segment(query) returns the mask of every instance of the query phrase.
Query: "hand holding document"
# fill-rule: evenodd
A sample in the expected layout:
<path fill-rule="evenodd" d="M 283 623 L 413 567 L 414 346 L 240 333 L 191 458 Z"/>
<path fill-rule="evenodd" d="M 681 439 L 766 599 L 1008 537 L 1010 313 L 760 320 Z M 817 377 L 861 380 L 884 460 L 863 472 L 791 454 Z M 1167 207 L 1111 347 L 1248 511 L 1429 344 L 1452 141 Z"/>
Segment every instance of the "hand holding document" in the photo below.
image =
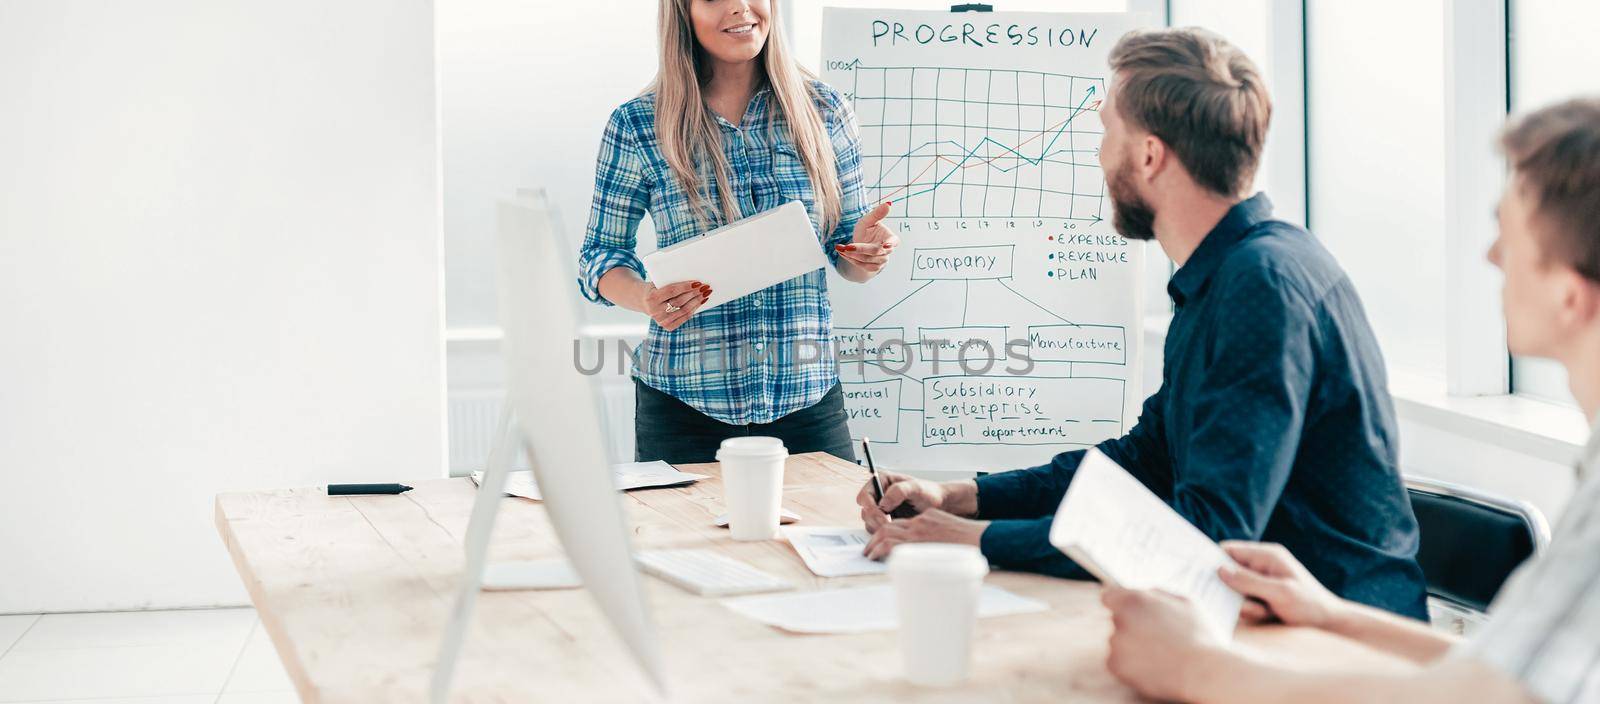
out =
<path fill-rule="evenodd" d="M 665 462 L 654 461 L 650 462 L 620 463 L 612 466 L 613 478 L 619 492 L 638 489 L 667 487 L 684 485 L 706 478 L 706 475 L 683 473 Z M 542 496 L 530 470 L 508 472 L 505 494 L 542 502 Z M 472 472 L 471 478 L 475 484 L 481 484 L 484 472 Z"/>
<path fill-rule="evenodd" d="M 844 527 L 783 527 L 781 533 L 815 575 L 823 577 L 837 577 L 887 573 L 887 563 L 869 559 L 862 552 L 870 537 L 864 529 Z"/>
<path fill-rule="evenodd" d="M 1233 564 L 1231 559 L 1212 541 L 1108 457 L 1093 448 L 1084 457 L 1055 516 L 1049 541 L 1104 583 L 1130 589 L 1157 589 L 1187 598 L 1198 607 L 1204 620 L 1224 642 L 1230 641 L 1244 597 L 1222 583 L 1216 572 L 1224 565 Z"/>
<path fill-rule="evenodd" d="M 650 281 L 659 285 L 687 281 L 699 281 L 708 286 L 712 293 L 698 310 L 706 310 L 826 266 L 827 262 L 821 243 L 801 201 L 791 201 L 783 205 L 710 231 L 702 235 L 647 254 L 643 259 Z"/>

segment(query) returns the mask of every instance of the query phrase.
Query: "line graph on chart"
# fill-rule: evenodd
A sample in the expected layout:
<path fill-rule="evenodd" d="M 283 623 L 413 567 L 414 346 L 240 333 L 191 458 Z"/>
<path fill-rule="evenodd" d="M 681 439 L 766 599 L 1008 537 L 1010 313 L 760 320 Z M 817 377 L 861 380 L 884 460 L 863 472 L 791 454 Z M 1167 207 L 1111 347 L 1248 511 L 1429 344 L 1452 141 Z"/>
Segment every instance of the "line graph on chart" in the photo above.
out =
<path fill-rule="evenodd" d="M 856 116 L 859 160 L 849 175 L 865 203 L 893 201 L 885 223 L 903 244 L 879 273 L 865 284 L 829 274 L 833 349 L 852 438 L 871 437 L 879 465 L 906 469 L 985 470 L 1036 465 L 1055 453 L 1092 446 L 1129 430 L 1145 398 L 1141 317 L 1144 245 L 1115 233 L 1112 202 L 1100 164 L 1109 76 L 1108 57 L 1114 40 L 1141 25 L 1139 17 L 1124 14 L 994 13 L 978 22 L 942 11 L 825 8 L 820 79 L 844 94 Z M 1072 46 L 1032 44 L 1024 39 L 1032 27 L 1080 29 Z M 968 31 L 987 42 L 965 41 Z"/>
<path fill-rule="evenodd" d="M 1098 151 L 1103 130 L 1098 113 L 1105 91 L 1104 78 L 1024 70 L 913 66 L 871 66 L 856 64 L 852 92 L 864 143 L 875 147 L 862 155 L 861 168 L 869 202 L 894 200 L 900 218 L 1032 218 L 1096 222 L 1103 220 L 1105 192 Z"/>

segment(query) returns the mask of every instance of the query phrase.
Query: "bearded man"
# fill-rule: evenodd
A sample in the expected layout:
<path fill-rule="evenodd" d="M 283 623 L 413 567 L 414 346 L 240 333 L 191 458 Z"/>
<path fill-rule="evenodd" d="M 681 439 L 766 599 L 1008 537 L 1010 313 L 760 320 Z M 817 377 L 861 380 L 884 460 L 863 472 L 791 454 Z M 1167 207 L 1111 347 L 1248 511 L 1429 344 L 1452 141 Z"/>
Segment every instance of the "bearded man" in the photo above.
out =
<path fill-rule="evenodd" d="M 1273 218 L 1266 194 L 1249 195 L 1267 132 L 1272 105 L 1259 71 L 1242 52 L 1211 32 L 1195 29 L 1137 31 L 1122 38 L 1109 56 L 1112 79 L 1100 115 L 1105 128 L 1100 157 L 1115 207 L 1114 225 L 1124 237 L 1155 240 L 1178 267 L 1167 287 L 1176 310 L 1165 341 L 1163 386 L 1146 401 L 1136 427 L 1097 447 L 1213 540 L 1271 541 L 1300 556 L 1313 576 L 1341 598 L 1426 621 L 1425 582 L 1416 560 L 1419 533 L 1398 467 L 1396 419 L 1380 350 L 1352 282 L 1327 250 L 1305 229 Z M 1054 514 L 1086 452 L 1061 452 L 1045 465 L 942 484 L 889 473 L 881 502 L 865 486 L 858 496 L 864 522 L 873 535 L 867 554 L 881 559 L 899 542 L 952 542 L 978 545 L 995 566 L 1086 579 L 1090 575 L 1047 541 Z M 904 504 L 916 517 L 890 518 Z"/>

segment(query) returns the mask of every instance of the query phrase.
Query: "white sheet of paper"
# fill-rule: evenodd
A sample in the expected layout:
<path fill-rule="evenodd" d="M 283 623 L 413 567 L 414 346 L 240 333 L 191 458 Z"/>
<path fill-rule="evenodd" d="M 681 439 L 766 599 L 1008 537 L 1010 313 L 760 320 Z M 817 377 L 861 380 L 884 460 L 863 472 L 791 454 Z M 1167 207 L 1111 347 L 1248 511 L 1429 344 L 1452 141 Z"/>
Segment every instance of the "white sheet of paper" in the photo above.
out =
<path fill-rule="evenodd" d="M 723 605 L 733 611 L 771 626 L 792 632 L 814 634 L 845 634 L 897 629 L 898 615 L 892 584 L 874 586 L 741 597 L 722 600 Z M 998 587 L 985 584 L 980 592 L 979 617 L 994 617 L 1045 611 L 1049 606 L 1044 602 L 1022 597 Z"/>
<path fill-rule="evenodd" d="M 837 577 L 887 573 L 887 563 L 868 559 L 862 552 L 871 536 L 861 527 L 781 527 L 780 532 L 800 556 L 806 565 L 815 575 L 823 577 Z"/>
<path fill-rule="evenodd" d="M 705 310 L 827 266 L 821 243 L 802 202 L 791 201 L 783 205 L 710 231 L 705 234 L 656 251 L 642 258 L 650 282 L 660 285 L 686 281 L 701 281 L 714 291 L 700 309 Z"/>
<path fill-rule="evenodd" d="M 684 473 L 661 461 L 616 464 L 612 466 L 614 480 L 619 491 L 685 485 L 708 477 L 706 475 Z M 541 501 L 542 496 L 530 470 L 508 472 L 505 494 Z M 474 484 L 482 483 L 483 471 L 471 473 Z"/>
<path fill-rule="evenodd" d="M 1091 448 L 1080 464 L 1057 511 L 1049 537 L 1050 542 L 1102 581 L 1130 589 L 1158 589 L 1188 598 L 1199 607 L 1205 620 L 1224 641 L 1231 639 L 1243 598 L 1219 579 L 1217 569 L 1233 562 L 1222 549 L 1111 459 Z"/>
<path fill-rule="evenodd" d="M 614 477 L 619 490 L 626 491 L 635 489 L 673 486 L 687 484 L 707 478 L 707 475 L 680 472 L 668 463 L 659 460 L 648 462 L 620 463 L 613 466 Z"/>

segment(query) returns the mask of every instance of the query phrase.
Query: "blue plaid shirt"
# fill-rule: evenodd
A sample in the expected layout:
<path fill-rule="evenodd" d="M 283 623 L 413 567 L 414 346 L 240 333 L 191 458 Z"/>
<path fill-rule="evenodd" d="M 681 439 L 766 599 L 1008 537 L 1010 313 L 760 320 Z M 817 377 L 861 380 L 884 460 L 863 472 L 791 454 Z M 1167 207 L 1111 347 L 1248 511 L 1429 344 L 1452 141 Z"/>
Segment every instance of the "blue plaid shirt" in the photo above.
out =
<path fill-rule="evenodd" d="M 633 366 L 633 375 L 646 384 L 675 397 L 714 419 L 731 424 L 767 423 L 817 403 L 838 381 L 831 339 L 831 313 L 824 269 L 819 269 L 695 315 L 673 332 L 652 323 Z M 598 282 L 607 271 L 623 265 L 645 277 L 647 273 L 635 251 L 637 225 L 648 211 L 661 248 L 704 233 L 685 192 L 665 160 L 655 129 L 654 94 L 647 94 L 623 104 L 612 113 L 599 152 L 593 205 L 579 259 L 579 287 L 588 300 L 611 306 L 598 292 Z M 717 116 L 735 201 L 743 218 L 797 199 L 811 211 L 814 229 L 821 230 L 813 189 L 784 120 L 769 90 L 763 89 L 755 95 L 738 127 Z M 848 243 L 863 211 L 858 130 L 853 112 L 840 93 L 820 82 L 811 82 L 812 91 L 834 148 L 842 195 L 842 219 L 819 243 L 831 263 L 838 264 L 834 245 Z M 715 214 L 708 214 L 710 226 L 723 224 Z M 713 191 L 709 203 L 718 204 L 721 192 Z"/>

